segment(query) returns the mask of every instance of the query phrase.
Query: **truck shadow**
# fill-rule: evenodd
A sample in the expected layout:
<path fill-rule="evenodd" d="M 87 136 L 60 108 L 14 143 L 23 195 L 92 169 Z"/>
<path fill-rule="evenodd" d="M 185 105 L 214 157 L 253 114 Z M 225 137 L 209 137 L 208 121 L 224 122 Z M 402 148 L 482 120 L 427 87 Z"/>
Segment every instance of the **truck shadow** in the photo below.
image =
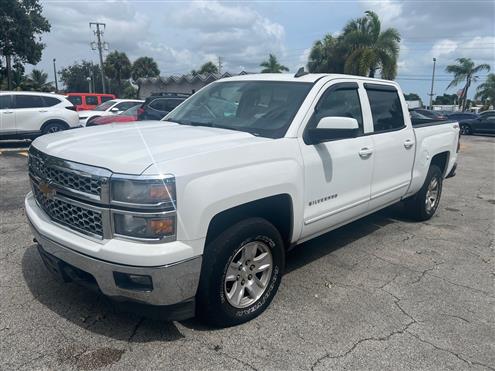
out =
<path fill-rule="evenodd" d="M 36 300 L 58 316 L 84 329 L 111 338 L 131 342 L 176 341 L 184 338 L 174 322 L 168 322 L 144 318 L 136 314 L 126 313 L 119 305 L 101 294 L 72 283 L 63 283 L 56 280 L 44 266 L 35 244 L 26 248 L 22 258 L 22 270 L 25 281 L 33 296 Z M 286 275 L 343 247 L 370 234 L 384 226 L 396 222 L 397 219 L 404 220 L 400 206 L 393 206 L 321 236 L 298 246 L 287 254 Z M 210 331 L 216 329 L 204 325 L 195 319 L 180 322 L 186 327 L 198 331 Z"/>

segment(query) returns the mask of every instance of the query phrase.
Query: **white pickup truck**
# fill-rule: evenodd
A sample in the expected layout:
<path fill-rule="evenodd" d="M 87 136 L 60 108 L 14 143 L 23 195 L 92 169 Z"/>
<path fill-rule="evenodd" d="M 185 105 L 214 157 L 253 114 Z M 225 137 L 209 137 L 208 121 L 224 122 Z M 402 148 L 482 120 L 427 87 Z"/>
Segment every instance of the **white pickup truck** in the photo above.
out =
<path fill-rule="evenodd" d="M 104 294 L 120 301 L 146 304 L 142 308 L 158 307 L 167 319 L 183 319 L 197 314 L 211 323 L 221 326 L 235 325 L 252 319 L 264 311 L 274 297 L 283 274 L 285 252 L 296 245 L 397 202 L 404 201 L 411 216 L 418 220 L 430 219 L 439 205 L 443 180 L 455 173 L 459 134 L 458 122 L 439 122 L 413 127 L 401 89 L 395 82 L 346 75 L 297 73 L 250 75 L 219 80 L 200 90 L 160 121 L 78 129 L 44 136 L 33 142 L 29 152 L 29 171 L 32 188 L 25 201 L 26 213 L 43 259 L 49 269 L 66 281 L 75 281 L 97 288 Z"/>

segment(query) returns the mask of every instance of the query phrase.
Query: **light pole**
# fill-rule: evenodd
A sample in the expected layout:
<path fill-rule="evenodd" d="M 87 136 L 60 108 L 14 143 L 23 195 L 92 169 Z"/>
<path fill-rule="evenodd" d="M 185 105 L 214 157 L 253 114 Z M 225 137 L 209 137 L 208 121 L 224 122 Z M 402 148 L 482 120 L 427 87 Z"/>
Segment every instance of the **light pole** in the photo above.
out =
<path fill-rule="evenodd" d="M 433 92 L 434 84 L 435 72 L 436 58 L 433 58 L 433 67 L 432 78 L 430 94 L 430 99 L 429 108 L 432 109 L 433 95 L 434 95 Z"/>
<path fill-rule="evenodd" d="M 56 64 L 56 60 L 57 59 L 53 58 L 53 62 L 54 76 L 55 88 L 55 92 L 58 92 L 58 86 L 57 77 Z"/>
<path fill-rule="evenodd" d="M 92 88 L 92 84 L 91 77 L 87 77 L 86 79 L 88 82 L 88 87 L 89 93 L 93 93 Z"/>

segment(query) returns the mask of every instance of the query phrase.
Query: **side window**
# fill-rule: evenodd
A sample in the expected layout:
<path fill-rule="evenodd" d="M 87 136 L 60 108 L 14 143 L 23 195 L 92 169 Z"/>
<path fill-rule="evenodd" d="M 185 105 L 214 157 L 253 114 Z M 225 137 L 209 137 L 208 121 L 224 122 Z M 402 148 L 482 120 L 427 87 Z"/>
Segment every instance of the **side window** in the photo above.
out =
<path fill-rule="evenodd" d="M 155 99 L 148 105 L 152 108 L 156 110 L 162 111 L 166 111 L 166 100 L 164 99 Z"/>
<path fill-rule="evenodd" d="M 140 103 L 136 102 L 124 102 L 119 104 L 118 104 L 114 107 L 116 108 L 120 111 L 124 111 Z"/>
<path fill-rule="evenodd" d="M 101 96 L 100 99 L 101 99 L 101 103 L 111 100 L 113 98 L 110 96 Z"/>
<path fill-rule="evenodd" d="M 337 88 L 337 90 L 330 88 L 322 97 L 315 108 L 315 112 L 311 120 L 310 125 L 315 127 L 322 117 L 347 117 L 356 119 L 359 125 L 360 133 L 363 133 L 363 123 L 362 112 L 357 87 L 355 88 Z"/>
<path fill-rule="evenodd" d="M 44 106 L 46 107 L 50 107 L 60 103 L 61 102 L 60 99 L 53 97 L 43 97 L 44 102 Z"/>
<path fill-rule="evenodd" d="M 401 101 L 397 92 L 395 89 L 389 89 L 386 86 L 382 91 L 380 88 L 374 89 L 367 88 L 367 93 L 369 100 L 373 119 L 374 131 L 376 133 L 392 130 L 397 130 L 405 127 Z"/>
<path fill-rule="evenodd" d="M 183 100 L 175 99 L 168 99 L 165 104 L 166 111 L 171 111 L 179 105 L 182 101 Z"/>
<path fill-rule="evenodd" d="M 97 96 L 85 96 L 85 101 L 87 105 L 98 105 L 98 100 Z"/>
<path fill-rule="evenodd" d="M 0 109 L 7 109 L 12 108 L 12 96 L 10 95 L 0 95 Z"/>
<path fill-rule="evenodd" d="M 44 103 L 42 98 L 41 96 L 31 95 L 14 95 L 15 103 L 15 108 L 35 108 L 44 107 Z"/>
<path fill-rule="evenodd" d="M 68 96 L 67 98 L 72 104 L 77 106 L 82 104 L 82 97 L 80 96 Z"/>

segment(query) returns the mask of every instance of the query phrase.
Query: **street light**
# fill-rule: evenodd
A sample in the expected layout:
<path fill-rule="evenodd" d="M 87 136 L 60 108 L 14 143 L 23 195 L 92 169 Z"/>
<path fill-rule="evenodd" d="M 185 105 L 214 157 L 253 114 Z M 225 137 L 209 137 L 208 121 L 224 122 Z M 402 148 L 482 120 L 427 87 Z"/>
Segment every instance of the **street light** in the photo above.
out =
<path fill-rule="evenodd" d="M 86 80 L 88 81 L 88 85 L 89 93 L 92 93 L 92 84 L 91 77 L 87 77 Z"/>
<path fill-rule="evenodd" d="M 435 76 L 435 72 L 436 58 L 433 58 L 433 70 L 432 75 L 431 90 L 429 96 L 430 94 L 430 99 L 429 108 L 432 109 L 433 94 L 434 82 Z"/>
<path fill-rule="evenodd" d="M 55 87 L 55 92 L 58 92 L 57 74 L 56 67 L 56 60 L 57 59 L 53 58 L 54 77 Z"/>

